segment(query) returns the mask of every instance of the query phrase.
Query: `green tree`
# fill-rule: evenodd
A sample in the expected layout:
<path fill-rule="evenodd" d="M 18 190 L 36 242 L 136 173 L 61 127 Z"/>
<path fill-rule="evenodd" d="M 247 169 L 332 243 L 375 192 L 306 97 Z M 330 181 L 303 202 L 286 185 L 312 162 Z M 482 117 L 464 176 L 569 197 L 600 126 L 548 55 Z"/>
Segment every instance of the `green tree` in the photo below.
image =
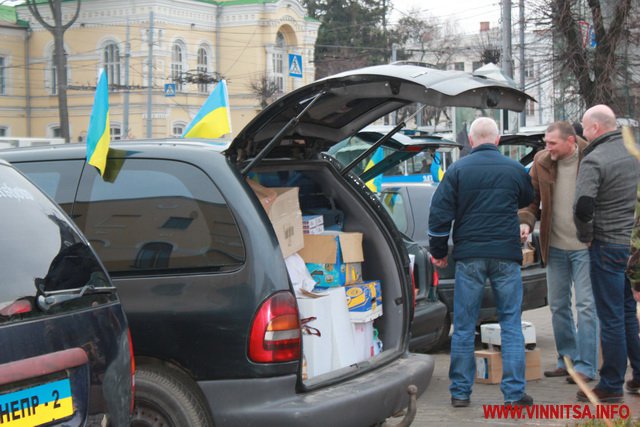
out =
<path fill-rule="evenodd" d="M 386 16 L 390 8 L 389 0 L 302 0 L 310 16 L 319 20 L 321 24 L 315 46 L 315 58 L 316 78 L 321 78 L 338 72 L 370 65 L 374 65 L 388 62 L 390 55 L 390 42 L 386 29 Z"/>

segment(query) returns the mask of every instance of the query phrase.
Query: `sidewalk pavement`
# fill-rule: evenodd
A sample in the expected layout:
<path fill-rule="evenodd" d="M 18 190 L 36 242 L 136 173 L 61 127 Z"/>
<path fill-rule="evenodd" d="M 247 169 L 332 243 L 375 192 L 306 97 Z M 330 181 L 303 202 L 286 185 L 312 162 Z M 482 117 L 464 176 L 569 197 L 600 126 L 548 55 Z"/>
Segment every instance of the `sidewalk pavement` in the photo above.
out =
<path fill-rule="evenodd" d="M 428 389 L 418 400 L 418 411 L 412 426 L 420 427 L 429 425 L 462 427 L 480 425 L 521 426 L 565 426 L 588 421 L 570 418 L 560 419 L 523 419 L 519 420 L 507 419 L 485 418 L 482 404 L 503 405 L 503 398 L 499 384 L 474 384 L 470 408 L 452 408 L 450 401 L 448 372 L 449 364 L 449 350 L 433 354 L 435 361 L 435 370 Z M 542 379 L 527 382 L 526 392 L 533 397 L 535 404 L 550 405 L 580 405 L 580 412 L 584 411 L 584 403 L 576 401 L 578 386 L 567 383 L 565 377 L 546 378 L 542 375 Z M 539 309 L 523 312 L 522 319 L 533 323 L 536 330 L 536 346 L 541 352 L 542 371 L 555 369 L 556 354 L 550 317 L 549 307 L 544 307 Z M 634 420 L 640 419 L 640 395 L 625 393 L 624 402 L 628 407 Z M 627 368 L 627 380 L 631 375 L 631 369 Z M 587 384 L 591 388 L 598 382 L 594 381 Z M 592 405 L 591 410 L 595 415 L 595 409 Z"/>

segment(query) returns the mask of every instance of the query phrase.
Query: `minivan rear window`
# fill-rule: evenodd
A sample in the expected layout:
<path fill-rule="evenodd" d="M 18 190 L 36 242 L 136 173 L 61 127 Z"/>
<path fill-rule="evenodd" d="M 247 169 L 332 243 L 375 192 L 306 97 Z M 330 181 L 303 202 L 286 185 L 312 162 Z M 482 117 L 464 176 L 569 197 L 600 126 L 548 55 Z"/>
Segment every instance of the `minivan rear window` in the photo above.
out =
<path fill-rule="evenodd" d="M 236 222 L 222 195 L 204 172 L 190 164 L 170 160 L 148 159 L 110 159 L 106 169 L 117 170 L 109 180 L 102 179 L 95 168 L 85 168 L 73 210 L 74 219 L 91 243 L 111 274 L 148 274 L 156 271 L 225 270 L 242 265 L 245 259 L 245 250 Z"/>
<path fill-rule="evenodd" d="M 106 274 L 89 247 L 82 239 L 61 211 L 29 181 L 9 166 L 0 165 L 0 210 L 2 217 L 0 224 L 0 268 L 2 272 L 0 279 L 0 310 L 20 299 L 33 300 L 38 294 L 82 288 L 86 285 L 103 286 L 110 284 Z"/>

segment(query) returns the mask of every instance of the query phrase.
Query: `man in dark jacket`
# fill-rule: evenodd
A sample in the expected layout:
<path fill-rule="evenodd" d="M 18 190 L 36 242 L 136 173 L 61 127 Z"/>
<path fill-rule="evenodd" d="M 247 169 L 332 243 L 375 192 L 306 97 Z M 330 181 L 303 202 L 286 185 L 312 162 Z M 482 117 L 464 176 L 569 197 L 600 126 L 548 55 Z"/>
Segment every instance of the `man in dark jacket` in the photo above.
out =
<path fill-rule="evenodd" d="M 501 388 L 506 404 L 531 405 L 533 400 L 525 391 L 525 365 L 524 342 L 521 323 L 522 284 L 520 266 L 522 258 L 517 210 L 530 204 L 534 196 L 530 178 L 521 164 L 500 154 L 496 146 L 499 140 L 498 126 L 492 119 L 484 117 L 474 120 L 469 131 L 469 139 L 472 149 L 471 153 L 453 164 L 447 171 L 432 199 L 429 222 L 430 249 L 437 267 L 442 268 L 447 266 L 448 240 L 452 222 L 454 246 L 452 256 L 456 260 L 453 316 L 454 330 L 451 344 L 450 381 L 451 402 L 454 407 L 464 407 L 469 405 L 475 374 L 474 341 L 475 329 L 486 279 L 490 280 L 495 296 L 501 332 L 503 374 Z"/>
<path fill-rule="evenodd" d="M 625 281 L 625 269 L 629 253 L 631 233 L 633 227 L 637 185 L 640 178 L 640 168 L 636 159 L 626 150 L 621 134 L 617 129 L 615 113 L 606 105 L 596 105 L 585 112 L 582 121 L 584 136 L 590 143 L 584 152 L 578 175 L 574 208 L 574 219 L 579 240 L 588 244 L 591 262 L 591 278 L 597 313 L 600 321 L 603 362 L 600 372 L 600 381 L 592 391 L 603 402 L 621 402 L 623 397 L 623 388 L 628 356 L 633 372 L 633 378 L 626 382 L 627 390 L 637 394 L 640 390 L 640 341 L 638 335 L 638 321 L 636 315 L 636 305 L 631 288 Z M 580 401 L 588 401 L 586 394 L 579 390 L 577 396 Z"/>

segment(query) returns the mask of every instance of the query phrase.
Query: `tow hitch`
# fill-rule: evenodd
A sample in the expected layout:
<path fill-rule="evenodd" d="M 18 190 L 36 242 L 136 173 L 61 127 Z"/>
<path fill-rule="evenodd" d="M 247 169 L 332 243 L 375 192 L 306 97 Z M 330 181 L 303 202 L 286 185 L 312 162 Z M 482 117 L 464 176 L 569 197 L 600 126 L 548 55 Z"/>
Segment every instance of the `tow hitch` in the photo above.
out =
<path fill-rule="evenodd" d="M 411 425 L 416 415 L 417 409 L 417 387 L 414 385 L 409 385 L 407 389 L 407 393 L 409 394 L 409 402 L 406 413 L 401 421 L 397 424 L 393 424 L 388 421 L 384 422 L 381 427 L 407 427 Z"/>

